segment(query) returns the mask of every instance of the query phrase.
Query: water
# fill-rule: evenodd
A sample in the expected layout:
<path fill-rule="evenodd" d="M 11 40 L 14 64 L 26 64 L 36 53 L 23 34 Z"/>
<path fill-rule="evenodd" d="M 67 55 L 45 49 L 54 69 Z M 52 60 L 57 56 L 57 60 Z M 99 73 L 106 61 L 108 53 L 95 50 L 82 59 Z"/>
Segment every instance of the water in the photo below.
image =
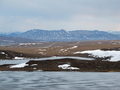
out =
<path fill-rule="evenodd" d="M 118 90 L 120 89 L 120 85 L 119 81 L 120 77 L 120 73 L 118 72 L 111 73 L 103 72 L 42 72 L 38 71 L 34 72 L 12 71 L 0 71 L 0 90 L 109 90 Z M 0 65 L 5 64 L 16 64 L 30 61 L 28 60 L 1 60 L 0 63 Z M 51 58 L 47 58 L 33 59 L 36 60 L 43 60 L 50 59 L 48 60 L 54 59 L 69 58 L 67 57 L 49 57 Z M 71 58 L 86 60 L 93 60 L 92 58 L 88 58 L 74 57 L 68 57 Z"/>
<path fill-rule="evenodd" d="M 120 77 L 120 73 L 118 72 L 111 73 L 105 72 L 39 72 L 41 71 L 33 72 L 21 72 L 15 71 L 17 72 L 7 71 L 1 71 L 0 74 L 0 90 L 118 90 L 120 89 L 120 85 L 119 81 Z"/>
<path fill-rule="evenodd" d="M 18 60 L 0 60 L 0 65 L 7 64 L 18 64 L 27 62 L 31 60 L 51 60 L 54 59 L 52 60 L 57 59 L 70 58 L 74 59 L 87 60 L 94 60 L 94 58 L 90 58 L 78 57 L 71 57 L 67 56 L 69 57 L 65 56 L 67 57 L 54 57 L 42 58 L 36 59 L 32 59 Z"/>

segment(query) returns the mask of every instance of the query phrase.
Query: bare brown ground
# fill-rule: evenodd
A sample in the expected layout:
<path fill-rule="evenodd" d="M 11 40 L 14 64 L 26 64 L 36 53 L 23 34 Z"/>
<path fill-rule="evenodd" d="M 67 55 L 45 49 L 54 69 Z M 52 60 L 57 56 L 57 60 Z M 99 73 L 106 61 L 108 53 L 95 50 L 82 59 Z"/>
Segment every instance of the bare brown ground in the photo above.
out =
<path fill-rule="evenodd" d="M 34 45 L 30 44 L 32 45 L 15 45 L 3 47 L 0 47 L 0 50 L 9 50 L 22 53 L 34 54 L 38 54 L 46 56 L 56 56 L 54 55 L 60 56 L 69 55 L 73 55 L 74 52 L 88 50 L 100 49 L 107 48 L 116 48 L 120 47 L 120 40 L 110 40 L 108 41 L 82 41 L 66 42 L 47 42 L 37 43 Z M 74 46 L 78 46 L 77 48 L 69 49 Z"/>

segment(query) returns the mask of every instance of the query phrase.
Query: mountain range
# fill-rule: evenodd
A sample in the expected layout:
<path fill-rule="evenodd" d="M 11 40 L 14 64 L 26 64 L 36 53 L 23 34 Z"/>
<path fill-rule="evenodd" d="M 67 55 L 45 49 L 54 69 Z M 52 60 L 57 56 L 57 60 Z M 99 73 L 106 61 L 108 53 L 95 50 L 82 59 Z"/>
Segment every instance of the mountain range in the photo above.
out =
<path fill-rule="evenodd" d="M 120 36 L 117 32 L 117 35 L 115 32 L 111 33 L 113 32 L 108 32 L 95 30 L 89 31 L 91 30 L 82 30 L 66 31 L 62 29 L 60 30 L 48 30 L 32 29 L 34 30 L 29 30 L 25 32 L 13 32 L 9 34 L 0 34 L 1 38 L 0 36 L 0 40 L 5 40 L 3 41 L 8 40 L 9 42 L 13 42 L 13 41 L 17 43 L 24 42 L 33 42 L 34 40 L 41 41 L 83 41 L 98 40 L 120 40 Z"/>
<path fill-rule="evenodd" d="M 49 41 L 82 41 L 97 40 L 116 40 L 120 39 L 120 36 L 115 34 L 109 33 L 104 31 L 92 30 L 94 31 L 86 30 L 82 30 L 66 31 L 62 29 L 60 30 L 45 30 L 36 29 L 32 30 L 29 30 L 18 35 L 15 36 L 18 37 L 30 39 L 36 40 Z"/>

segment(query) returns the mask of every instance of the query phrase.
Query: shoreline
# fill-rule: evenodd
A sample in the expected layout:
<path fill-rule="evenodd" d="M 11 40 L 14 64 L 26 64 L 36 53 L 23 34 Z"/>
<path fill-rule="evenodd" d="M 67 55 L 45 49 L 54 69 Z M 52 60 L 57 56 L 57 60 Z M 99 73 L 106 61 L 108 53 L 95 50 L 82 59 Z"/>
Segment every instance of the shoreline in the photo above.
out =
<path fill-rule="evenodd" d="M 17 64 L 8 64 L 0 65 L 0 71 L 71 71 L 86 72 L 120 72 L 120 61 L 114 62 L 107 61 L 91 60 L 83 60 L 71 59 L 67 58 L 65 59 L 49 60 L 40 60 L 42 61 L 31 60 L 26 63 L 19 64 L 15 65 Z"/>

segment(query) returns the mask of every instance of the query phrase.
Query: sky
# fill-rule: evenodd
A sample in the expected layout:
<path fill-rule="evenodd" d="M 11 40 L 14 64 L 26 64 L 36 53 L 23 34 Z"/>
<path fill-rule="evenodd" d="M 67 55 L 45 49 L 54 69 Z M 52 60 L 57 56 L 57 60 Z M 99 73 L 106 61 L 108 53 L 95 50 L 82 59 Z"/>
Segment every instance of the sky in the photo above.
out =
<path fill-rule="evenodd" d="M 0 32 L 6 32 L 17 31 L 21 32 L 33 29 L 53 30 L 58 30 L 63 29 L 67 31 L 76 30 L 96 30 L 107 31 L 109 30 L 120 31 L 120 0 L 0 0 Z"/>

